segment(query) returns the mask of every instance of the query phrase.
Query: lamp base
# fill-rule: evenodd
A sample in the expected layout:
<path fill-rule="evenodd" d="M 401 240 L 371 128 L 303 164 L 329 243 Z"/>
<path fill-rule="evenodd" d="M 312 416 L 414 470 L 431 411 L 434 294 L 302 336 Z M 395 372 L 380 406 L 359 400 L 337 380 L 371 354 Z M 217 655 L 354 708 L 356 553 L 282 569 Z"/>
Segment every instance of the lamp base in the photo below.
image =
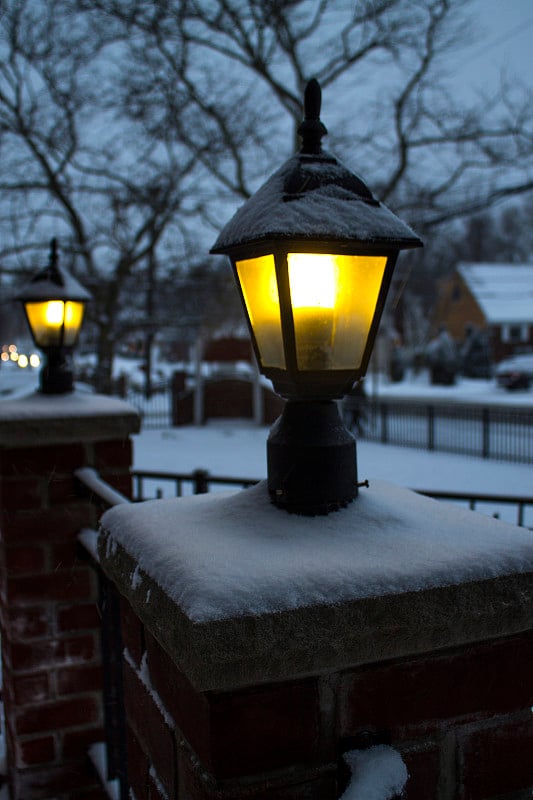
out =
<path fill-rule="evenodd" d="M 342 508 L 356 498 L 358 493 L 357 483 L 356 442 L 341 420 L 337 406 L 333 401 L 298 401 L 288 400 L 281 416 L 273 425 L 267 443 L 268 487 L 273 504 L 289 512 L 309 516 L 322 515 Z"/>
<path fill-rule="evenodd" d="M 40 373 L 40 391 L 44 394 L 65 394 L 73 391 L 74 387 L 74 379 L 72 365 L 72 354 L 63 348 L 49 349 L 46 355 L 46 361 Z"/>

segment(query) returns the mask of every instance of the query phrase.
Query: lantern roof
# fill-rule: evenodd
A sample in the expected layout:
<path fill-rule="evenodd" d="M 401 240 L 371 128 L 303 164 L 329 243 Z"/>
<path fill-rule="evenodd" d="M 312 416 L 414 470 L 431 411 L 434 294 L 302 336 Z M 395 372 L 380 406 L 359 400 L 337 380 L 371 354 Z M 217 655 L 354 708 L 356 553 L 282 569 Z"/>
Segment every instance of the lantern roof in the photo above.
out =
<path fill-rule="evenodd" d="M 93 296 L 70 273 L 59 265 L 58 261 L 56 240 L 52 238 L 50 249 L 49 264 L 33 276 L 27 284 L 20 290 L 15 299 L 25 302 L 37 302 L 47 300 L 58 300 L 84 302 L 89 301 Z"/>
<path fill-rule="evenodd" d="M 356 242 L 365 245 L 381 245 L 397 249 L 419 247 L 423 243 L 410 228 L 374 197 L 364 182 L 329 153 L 322 150 L 320 140 L 328 132 L 319 119 L 320 103 L 320 87 L 314 79 L 307 86 L 305 100 L 305 117 L 299 129 L 302 139 L 302 150 L 293 156 L 266 181 L 263 185 L 234 215 L 221 232 L 211 251 L 215 253 L 226 253 L 235 247 L 270 240 L 303 240 L 345 243 Z"/>

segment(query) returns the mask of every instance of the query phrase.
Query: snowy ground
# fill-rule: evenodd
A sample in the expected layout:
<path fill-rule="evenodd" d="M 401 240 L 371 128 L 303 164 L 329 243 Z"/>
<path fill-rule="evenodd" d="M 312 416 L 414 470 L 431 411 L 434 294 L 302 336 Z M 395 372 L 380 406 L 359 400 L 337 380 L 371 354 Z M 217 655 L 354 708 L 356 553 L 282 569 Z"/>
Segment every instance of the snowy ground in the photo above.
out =
<path fill-rule="evenodd" d="M 471 457 L 371 443 L 362 440 L 357 443 L 359 481 L 379 479 L 418 490 L 436 490 L 496 494 L 512 494 L 533 497 L 533 468 L 529 465 L 517 465 Z M 214 423 L 201 427 L 189 426 L 159 430 L 147 430 L 134 437 L 134 468 L 142 470 L 154 470 L 168 472 L 190 472 L 197 468 L 207 469 L 212 475 L 263 479 L 266 475 L 266 443 L 268 428 L 258 428 L 245 421 L 227 421 Z M 516 522 L 516 510 L 492 507 L 483 510 L 491 514 L 497 511 L 502 518 L 512 522 Z M 526 512 L 526 524 L 533 527 L 533 507 Z"/>

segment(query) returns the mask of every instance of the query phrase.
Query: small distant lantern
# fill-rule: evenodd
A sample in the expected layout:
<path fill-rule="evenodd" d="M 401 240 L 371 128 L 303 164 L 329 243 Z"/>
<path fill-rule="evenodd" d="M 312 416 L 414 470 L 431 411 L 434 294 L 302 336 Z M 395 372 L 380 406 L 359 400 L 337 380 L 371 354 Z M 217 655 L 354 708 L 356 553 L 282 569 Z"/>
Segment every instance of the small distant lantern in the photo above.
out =
<path fill-rule="evenodd" d="M 275 425 L 268 440 L 268 481 L 272 501 L 279 506 L 303 514 L 325 513 L 345 505 L 357 496 L 355 441 L 342 424 L 334 400 L 346 394 L 365 375 L 399 251 L 423 245 L 411 229 L 374 198 L 367 186 L 320 146 L 322 137 L 328 132 L 320 120 L 321 92 L 317 80 L 310 80 L 305 93 L 305 117 L 299 129 L 302 140 L 301 151 L 291 158 L 241 207 L 220 234 L 211 252 L 229 255 L 238 284 L 260 371 L 272 381 L 275 390 L 288 401 L 282 416 Z"/>
<path fill-rule="evenodd" d="M 92 296 L 72 275 L 58 265 L 57 239 L 51 239 L 49 265 L 36 274 L 18 294 L 16 299 L 22 302 L 34 342 L 46 355 L 46 362 L 41 372 L 41 391 L 46 394 L 62 394 L 73 391 L 72 352 L 77 342 L 83 318 L 85 304 Z"/>

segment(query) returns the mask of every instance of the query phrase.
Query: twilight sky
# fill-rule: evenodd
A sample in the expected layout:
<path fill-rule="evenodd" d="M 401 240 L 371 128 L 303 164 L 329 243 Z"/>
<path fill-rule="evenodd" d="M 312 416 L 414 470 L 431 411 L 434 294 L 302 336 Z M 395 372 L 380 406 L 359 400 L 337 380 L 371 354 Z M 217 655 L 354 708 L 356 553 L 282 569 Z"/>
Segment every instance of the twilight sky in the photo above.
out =
<path fill-rule="evenodd" d="M 456 72 L 459 84 L 488 88 L 496 82 L 502 68 L 508 69 L 510 74 L 521 77 L 532 85 L 533 67 L 533 0 L 476 0 L 471 9 L 477 13 L 479 20 L 478 36 L 470 51 L 465 53 L 458 59 Z"/>

